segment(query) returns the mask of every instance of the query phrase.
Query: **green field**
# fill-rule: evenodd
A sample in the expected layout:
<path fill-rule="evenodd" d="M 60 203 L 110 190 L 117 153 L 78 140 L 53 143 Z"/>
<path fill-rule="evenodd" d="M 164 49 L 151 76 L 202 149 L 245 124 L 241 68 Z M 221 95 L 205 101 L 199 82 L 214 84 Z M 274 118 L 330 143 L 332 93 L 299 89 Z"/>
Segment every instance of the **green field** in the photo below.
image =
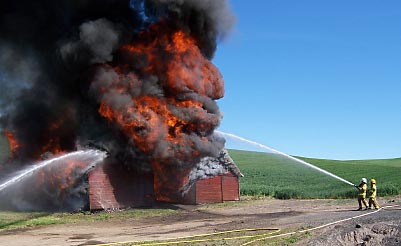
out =
<path fill-rule="evenodd" d="M 351 198 L 356 197 L 356 190 L 354 187 L 287 158 L 279 155 L 257 152 L 234 150 L 229 150 L 230 155 L 245 176 L 240 181 L 241 195 L 260 196 L 269 196 L 282 199 L 297 198 Z M 330 172 L 353 183 L 358 184 L 362 177 L 377 179 L 378 196 L 399 195 L 401 191 L 401 158 L 394 159 L 372 160 L 344 161 L 317 159 L 296 157 Z"/>

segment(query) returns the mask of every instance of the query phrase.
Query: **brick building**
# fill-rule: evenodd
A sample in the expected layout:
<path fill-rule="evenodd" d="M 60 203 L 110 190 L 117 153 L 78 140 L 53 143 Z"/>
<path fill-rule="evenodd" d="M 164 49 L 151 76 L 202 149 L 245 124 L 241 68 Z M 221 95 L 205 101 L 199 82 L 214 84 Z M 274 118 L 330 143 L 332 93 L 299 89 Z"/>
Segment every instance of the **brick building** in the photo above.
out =
<path fill-rule="evenodd" d="M 89 203 L 91 210 L 108 209 L 117 209 L 131 207 L 135 207 L 152 206 L 155 201 L 154 195 L 153 174 L 150 172 L 141 172 L 133 170 L 127 170 L 118 165 L 114 165 L 110 163 L 105 163 L 96 167 L 88 174 L 89 188 Z M 223 150 L 217 158 L 204 158 L 190 174 L 195 182 L 181 198 L 172 202 L 183 204 L 191 204 L 214 203 L 239 200 L 240 196 L 239 177 L 243 176 L 233 160 L 229 156 L 227 151 Z"/>

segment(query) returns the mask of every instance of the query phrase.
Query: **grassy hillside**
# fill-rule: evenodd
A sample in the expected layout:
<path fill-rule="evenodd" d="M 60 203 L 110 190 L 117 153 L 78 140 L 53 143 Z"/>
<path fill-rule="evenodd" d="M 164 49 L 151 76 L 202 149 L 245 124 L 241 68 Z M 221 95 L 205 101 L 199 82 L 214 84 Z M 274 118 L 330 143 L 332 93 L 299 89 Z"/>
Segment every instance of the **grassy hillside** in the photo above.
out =
<path fill-rule="evenodd" d="M 278 155 L 265 153 L 234 150 L 228 150 L 231 156 L 245 176 L 241 180 L 241 195 L 265 195 L 283 199 L 290 198 L 350 198 L 356 196 L 356 189 L 348 184 L 342 182 L 332 177 L 326 175 L 289 159 Z M 304 158 L 299 158 L 303 160 L 330 172 L 347 180 L 358 185 L 361 177 L 374 178 L 378 181 L 378 196 L 392 195 L 399 194 L 401 190 L 401 158 L 396 159 L 376 160 L 342 161 Z"/>

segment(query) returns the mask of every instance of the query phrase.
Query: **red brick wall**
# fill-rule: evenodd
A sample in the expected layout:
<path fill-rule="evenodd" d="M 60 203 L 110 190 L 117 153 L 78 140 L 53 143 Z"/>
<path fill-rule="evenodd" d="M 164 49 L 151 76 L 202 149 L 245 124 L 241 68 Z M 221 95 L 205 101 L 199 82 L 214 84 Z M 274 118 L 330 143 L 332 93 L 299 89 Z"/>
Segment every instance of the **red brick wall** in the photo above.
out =
<path fill-rule="evenodd" d="M 195 195 L 194 199 L 192 203 L 193 204 L 212 203 L 216 203 L 226 201 L 234 201 L 240 199 L 239 192 L 239 180 L 236 176 L 231 173 L 221 175 L 211 178 L 202 180 L 198 180 L 194 185 L 194 187 L 190 190 L 194 189 Z"/>
<path fill-rule="evenodd" d="M 88 174 L 89 186 L 89 192 L 90 210 L 106 209 L 117 209 L 131 207 L 149 206 L 153 204 L 154 200 L 153 195 L 153 176 L 150 174 L 139 174 L 136 172 L 120 168 L 118 165 L 105 164 L 103 165 L 99 165 Z"/>
<path fill-rule="evenodd" d="M 222 193 L 221 180 L 221 176 L 217 176 L 212 178 L 200 180 L 199 179 L 196 183 L 196 202 L 197 204 L 206 203 L 213 203 L 222 202 Z"/>
<path fill-rule="evenodd" d="M 236 201 L 240 199 L 239 192 L 239 181 L 237 177 L 230 173 L 229 173 L 222 176 L 222 181 L 223 197 L 223 201 Z"/>
<path fill-rule="evenodd" d="M 153 178 L 152 174 L 141 174 L 123 169 L 120 169 L 118 165 L 106 165 L 99 165 L 89 173 L 89 197 L 91 210 L 106 209 L 115 209 L 131 207 L 150 206 L 154 203 Z M 239 200 L 239 179 L 231 173 L 225 174 L 211 178 L 197 181 L 183 197 L 178 199 L 175 203 L 188 204 L 216 203 L 226 201 L 232 201 Z"/>

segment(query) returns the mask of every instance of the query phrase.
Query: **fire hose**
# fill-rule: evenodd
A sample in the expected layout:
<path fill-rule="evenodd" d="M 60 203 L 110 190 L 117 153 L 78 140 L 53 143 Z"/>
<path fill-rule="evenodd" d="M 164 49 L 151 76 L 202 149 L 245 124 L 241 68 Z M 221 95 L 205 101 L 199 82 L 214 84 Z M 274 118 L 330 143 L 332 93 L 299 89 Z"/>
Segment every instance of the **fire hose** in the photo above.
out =
<path fill-rule="evenodd" d="M 117 242 L 102 244 L 98 244 L 94 246 L 105 246 L 122 245 L 126 244 L 131 245 L 151 246 L 156 245 L 162 245 L 181 244 L 185 243 L 206 242 L 212 241 L 231 240 L 244 239 L 249 238 L 253 238 L 262 236 L 266 236 L 281 231 L 277 228 L 248 228 L 244 229 L 234 230 L 203 234 L 195 235 L 191 236 L 181 237 L 167 239 L 163 240 L 169 242 L 155 242 L 137 241 Z M 201 239 L 186 240 L 186 239 L 202 237 L 213 236 L 233 233 L 242 232 L 249 232 L 252 231 L 274 231 L 272 232 L 254 235 L 242 236 L 223 238 Z"/>
<path fill-rule="evenodd" d="M 95 245 L 96 246 L 130 245 L 132 246 L 137 245 L 145 246 L 165 245 L 172 245 L 188 243 L 194 243 L 205 242 L 218 241 L 227 240 L 225 241 L 233 240 L 255 238 L 257 238 L 253 240 L 240 245 L 241 246 L 251 245 L 256 242 L 281 237 L 288 236 L 296 234 L 308 232 L 316 230 L 343 222 L 362 217 L 374 214 L 384 209 L 389 208 L 399 207 L 399 205 L 391 205 L 382 207 L 377 210 L 370 212 L 329 223 L 315 227 L 291 232 L 274 235 L 270 235 L 272 234 L 280 232 L 281 230 L 277 228 L 248 228 L 244 229 L 234 230 L 204 234 L 166 239 L 164 241 L 166 242 L 139 241 L 115 242 Z M 193 238 L 213 236 L 233 233 L 242 232 L 248 232 L 251 231 L 270 231 L 272 232 L 253 235 L 222 238 L 194 239 Z"/>
<path fill-rule="evenodd" d="M 299 233 L 309 232 L 315 230 L 319 229 L 336 224 L 354 219 L 362 217 L 376 213 L 380 211 L 385 208 L 399 207 L 398 206 L 400 205 L 395 205 L 391 206 L 387 206 L 379 208 L 379 209 L 372 212 L 366 213 L 348 218 L 329 223 L 319 226 L 307 229 L 297 231 L 293 232 L 283 233 L 284 234 L 274 235 L 270 236 L 256 239 L 252 241 L 243 244 L 240 246 L 244 246 L 249 245 L 256 242 L 279 237 L 288 236 Z"/>

